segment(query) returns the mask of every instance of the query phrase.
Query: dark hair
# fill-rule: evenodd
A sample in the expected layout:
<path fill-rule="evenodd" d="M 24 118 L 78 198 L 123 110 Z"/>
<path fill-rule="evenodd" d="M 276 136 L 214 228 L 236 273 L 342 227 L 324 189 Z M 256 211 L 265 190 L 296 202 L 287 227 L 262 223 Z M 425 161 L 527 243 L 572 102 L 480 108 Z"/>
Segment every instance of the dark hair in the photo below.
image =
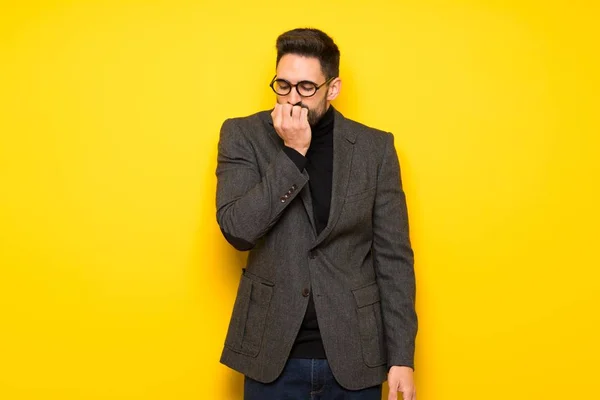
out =
<path fill-rule="evenodd" d="M 321 69 L 327 79 L 339 76 L 340 53 L 338 48 L 333 39 L 323 32 L 317 29 L 309 28 L 299 28 L 282 33 L 276 40 L 277 54 L 277 65 L 282 57 L 287 54 L 294 54 L 307 57 L 315 57 L 320 61 Z"/>

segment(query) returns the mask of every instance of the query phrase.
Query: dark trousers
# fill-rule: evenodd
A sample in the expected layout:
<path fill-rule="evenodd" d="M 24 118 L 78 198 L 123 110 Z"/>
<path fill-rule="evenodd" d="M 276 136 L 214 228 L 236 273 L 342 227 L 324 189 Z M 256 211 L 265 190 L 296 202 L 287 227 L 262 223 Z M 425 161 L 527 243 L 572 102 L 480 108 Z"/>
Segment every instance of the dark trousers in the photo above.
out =
<path fill-rule="evenodd" d="M 327 361 L 323 359 L 289 359 L 280 377 L 273 382 L 267 384 L 261 383 L 246 377 L 244 383 L 244 400 L 381 400 L 382 386 L 380 385 L 356 391 L 346 390 L 338 384 L 334 377 Z"/>

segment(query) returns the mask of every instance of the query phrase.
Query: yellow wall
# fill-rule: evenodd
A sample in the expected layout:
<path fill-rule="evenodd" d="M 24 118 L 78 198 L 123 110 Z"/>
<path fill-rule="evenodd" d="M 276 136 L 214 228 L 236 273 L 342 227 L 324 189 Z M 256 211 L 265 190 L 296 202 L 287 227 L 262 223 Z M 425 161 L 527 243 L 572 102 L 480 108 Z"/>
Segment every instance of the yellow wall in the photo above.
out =
<path fill-rule="evenodd" d="M 599 352 L 600 259 L 598 255 L 599 110 L 598 8 L 594 1 L 369 1 L 309 1 L 218 2 L 166 1 L 22 1 L 0 6 L 0 399 L 147 399 L 239 399 L 242 377 L 217 364 L 244 256 L 230 249 L 219 233 L 214 214 L 216 144 L 221 121 L 270 107 L 275 100 L 267 85 L 274 72 L 274 40 L 279 33 L 297 26 L 313 25 L 330 33 L 341 47 L 343 92 L 335 105 L 349 117 L 394 133 L 401 159 L 417 261 L 419 331 L 416 376 L 420 400 L 596 399 Z"/>

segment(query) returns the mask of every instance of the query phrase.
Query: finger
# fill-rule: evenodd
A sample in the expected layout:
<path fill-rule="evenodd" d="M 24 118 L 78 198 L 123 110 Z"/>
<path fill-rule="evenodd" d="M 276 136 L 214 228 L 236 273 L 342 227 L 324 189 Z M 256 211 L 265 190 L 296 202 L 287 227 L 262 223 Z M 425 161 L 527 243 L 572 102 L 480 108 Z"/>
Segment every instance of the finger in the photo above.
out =
<path fill-rule="evenodd" d="M 302 107 L 300 113 L 300 121 L 304 124 L 308 125 L 308 115 L 309 111 L 308 108 Z"/>
<path fill-rule="evenodd" d="M 397 391 L 390 388 L 388 398 L 388 400 L 397 400 L 398 398 L 398 393 Z"/>
<path fill-rule="evenodd" d="M 277 102 L 272 112 L 271 111 L 271 115 L 273 123 L 274 126 L 278 127 L 280 122 L 281 107 L 282 106 L 278 103 Z"/>
<path fill-rule="evenodd" d="M 404 400 L 416 400 L 416 393 L 414 387 L 413 388 L 409 388 L 404 390 L 402 390 Z"/>
<path fill-rule="evenodd" d="M 303 108 L 298 105 L 294 105 L 292 108 L 292 119 L 295 125 L 300 125 L 301 119 L 301 111 Z"/>
<path fill-rule="evenodd" d="M 281 131 L 284 131 L 288 129 L 290 124 L 289 118 L 289 111 L 287 105 L 288 104 L 281 104 L 280 106 L 279 121 L 279 127 Z"/>
<path fill-rule="evenodd" d="M 388 381 L 389 392 L 388 396 L 388 400 L 397 400 L 398 398 L 398 386 L 397 382 L 392 382 Z"/>
<path fill-rule="evenodd" d="M 280 114 L 280 129 L 283 131 L 287 130 L 291 124 L 290 119 L 289 112 L 290 114 L 289 108 L 287 104 L 283 104 L 281 105 Z"/>
<path fill-rule="evenodd" d="M 282 105 L 282 115 L 283 121 L 290 121 L 291 117 L 292 111 L 293 106 L 291 104 L 287 103 Z"/>

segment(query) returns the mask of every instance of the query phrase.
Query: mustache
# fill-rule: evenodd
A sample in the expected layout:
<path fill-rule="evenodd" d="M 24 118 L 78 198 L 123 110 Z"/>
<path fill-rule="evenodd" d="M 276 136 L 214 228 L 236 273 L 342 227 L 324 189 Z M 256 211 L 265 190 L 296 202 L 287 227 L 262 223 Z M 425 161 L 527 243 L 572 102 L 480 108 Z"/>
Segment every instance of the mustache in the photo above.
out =
<path fill-rule="evenodd" d="M 295 106 L 299 106 L 306 109 L 308 109 L 310 108 L 306 105 L 301 102 L 303 101 L 299 101 L 298 103 L 292 105 Z"/>

